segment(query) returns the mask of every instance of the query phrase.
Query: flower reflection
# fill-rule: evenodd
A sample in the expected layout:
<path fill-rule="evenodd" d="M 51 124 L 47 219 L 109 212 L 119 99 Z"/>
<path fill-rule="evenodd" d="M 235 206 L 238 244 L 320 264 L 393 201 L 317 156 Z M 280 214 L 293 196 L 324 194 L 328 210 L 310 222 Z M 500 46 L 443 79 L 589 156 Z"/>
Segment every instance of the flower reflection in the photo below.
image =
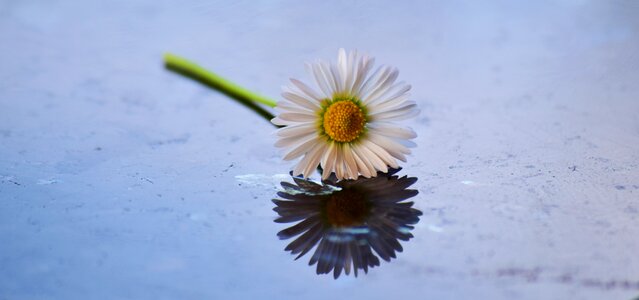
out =
<path fill-rule="evenodd" d="M 326 274 L 332 271 L 335 278 L 339 277 L 343 270 L 347 275 L 352 271 L 356 277 L 359 269 L 367 273 L 369 268 L 380 265 L 379 257 L 386 261 L 396 257 L 396 252 L 401 252 L 403 248 L 398 240 L 407 241 L 414 236 L 410 232 L 418 221 L 422 212 L 412 207 L 414 202 L 403 202 L 418 194 L 418 190 L 406 189 L 416 182 L 418 178 L 394 175 L 400 169 L 393 169 L 386 173 L 378 173 L 376 177 L 368 178 L 361 177 L 356 180 L 337 181 L 334 175 L 325 180 L 322 185 L 297 177 L 293 177 L 295 184 L 284 182 L 280 183 L 285 190 L 277 193 L 280 198 L 272 201 L 277 205 L 274 209 L 280 216 L 274 221 L 280 223 L 300 222 L 277 233 L 280 239 L 296 238 L 287 246 L 285 250 L 297 255 L 296 260 L 317 246 L 310 260 L 309 265 L 317 264 L 317 274 Z"/>

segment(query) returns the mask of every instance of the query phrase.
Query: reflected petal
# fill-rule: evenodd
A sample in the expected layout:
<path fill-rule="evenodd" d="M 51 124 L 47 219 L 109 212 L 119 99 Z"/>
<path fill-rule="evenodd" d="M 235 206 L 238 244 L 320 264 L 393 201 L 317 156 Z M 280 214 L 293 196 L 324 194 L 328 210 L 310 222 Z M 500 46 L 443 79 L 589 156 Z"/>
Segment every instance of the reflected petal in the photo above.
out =
<path fill-rule="evenodd" d="M 360 269 L 367 273 L 369 268 L 380 265 L 379 257 L 386 261 L 396 258 L 396 252 L 402 252 L 403 248 L 399 241 L 409 241 L 413 236 L 410 232 L 419 221 L 420 211 L 412 207 L 414 203 L 404 201 L 415 196 L 419 193 L 408 188 L 417 181 L 417 178 L 393 175 L 400 169 L 389 169 L 388 173 L 378 172 L 377 177 L 367 178 L 361 176 L 356 180 L 343 180 L 338 182 L 334 175 L 328 177 L 320 184 L 298 177 L 292 177 L 294 183 L 282 182 L 283 191 L 278 192 L 279 199 L 272 200 L 276 206 L 273 210 L 280 215 L 274 222 L 282 223 L 299 222 L 294 225 L 279 232 L 280 239 L 295 238 L 284 250 L 297 255 L 296 260 L 315 248 L 308 265 L 316 265 L 316 274 L 327 274 L 332 272 L 335 279 L 343 273 L 348 275 L 352 272 L 356 277 Z"/>

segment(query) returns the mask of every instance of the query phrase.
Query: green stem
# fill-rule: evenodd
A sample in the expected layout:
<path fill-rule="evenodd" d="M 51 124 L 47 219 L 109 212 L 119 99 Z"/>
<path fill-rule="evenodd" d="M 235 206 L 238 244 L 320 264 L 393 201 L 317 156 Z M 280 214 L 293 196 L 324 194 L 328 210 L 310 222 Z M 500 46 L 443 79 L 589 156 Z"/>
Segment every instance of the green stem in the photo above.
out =
<path fill-rule="evenodd" d="M 167 52 L 164 56 L 165 67 L 170 70 L 195 80 L 220 92 L 236 100 L 242 104 L 250 108 L 263 117 L 270 121 L 274 116 L 262 107 L 256 104 L 256 102 L 272 107 L 276 107 L 276 101 L 250 91 L 212 72 L 207 70 L 193 62 L 186 59 Z"/>

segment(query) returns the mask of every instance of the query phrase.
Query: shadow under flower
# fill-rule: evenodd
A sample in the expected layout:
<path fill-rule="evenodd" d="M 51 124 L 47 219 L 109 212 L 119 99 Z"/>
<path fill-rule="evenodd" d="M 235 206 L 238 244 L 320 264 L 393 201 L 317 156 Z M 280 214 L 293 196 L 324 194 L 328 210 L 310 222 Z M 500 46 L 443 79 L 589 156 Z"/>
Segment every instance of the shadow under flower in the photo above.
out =
<path fill-rule="evenodd" d="M 348 276 L 352 270 L 355 276 L 362 270 L 367 273 L 369 268 L 379 266 L 380 262 L 378 256 L 387 262 L 396 257 L 396 253 L 404 250 L 398 240 L 407 241 L 414 236 L 410 232 L 418 222 L 422 212 L 412 207 L 414 203 L 403 201 L 418 194 L 418 190 L 406 189 L 416 182 L 418 178 L 394 175 L 400 169 L 393 169 L 386 173 L 378 172 L 377 177 L 369 178 L 360 177 L 356 180 L 347 180 L 337 181 L 334 175 L 320 184 L 297 177 L 292 177 L 295 184 L 284 182 L 280 183 L 285 190 L 277 193 L 281 199 L 272 199 L 276 206 L 273 210 L 280 215 L 274 222 L 281 223 L 300 222 L 277 233 L 280 239 L 296 238 L 284 249 L 296 255 L 298 259 L 317 246 L 310 260 L 309 265 L 317 264 L 316 274 L 326 274 L 333 271 L 334 278 L 338 278 L 343 270 Z"/>

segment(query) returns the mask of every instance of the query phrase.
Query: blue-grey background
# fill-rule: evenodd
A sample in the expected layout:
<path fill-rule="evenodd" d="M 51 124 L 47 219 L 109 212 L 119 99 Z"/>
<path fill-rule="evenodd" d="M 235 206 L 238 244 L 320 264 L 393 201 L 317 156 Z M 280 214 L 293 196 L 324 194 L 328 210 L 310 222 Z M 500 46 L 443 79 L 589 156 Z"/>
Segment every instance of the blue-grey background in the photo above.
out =
<path fill-rule="evenodd" d="M 428 299 L 629 299 L 639 294 L 639 2 L 633 1 L 434 1 L 283 1 L 58 1 L 0 1 L 0 299 L 381 299 L 410 297 Z M 423 110 L 420 117 L 406 123 L 418 131 L 418 146 L 401 173 L 418 177 L 416 206 L 425 213 L 399 258 L 358 278 L 318 276 L 306 264 L 308 257 L 295 261 L 274 234 L 284 226 L 274 223 L 271 199 L 290 168 L 274 145 L 273 128 L 252 112 L 217 93 L 163 69 L 161 56 L 166 50 L 183 55 L 258 92 L 275 97 L 290 76 L 307 80 L 302 63 L 319 58 L 334 60 L 339 47 L 362 50 L 401 70 L 400 79 L 413 84 L 413 98 Z"/>

